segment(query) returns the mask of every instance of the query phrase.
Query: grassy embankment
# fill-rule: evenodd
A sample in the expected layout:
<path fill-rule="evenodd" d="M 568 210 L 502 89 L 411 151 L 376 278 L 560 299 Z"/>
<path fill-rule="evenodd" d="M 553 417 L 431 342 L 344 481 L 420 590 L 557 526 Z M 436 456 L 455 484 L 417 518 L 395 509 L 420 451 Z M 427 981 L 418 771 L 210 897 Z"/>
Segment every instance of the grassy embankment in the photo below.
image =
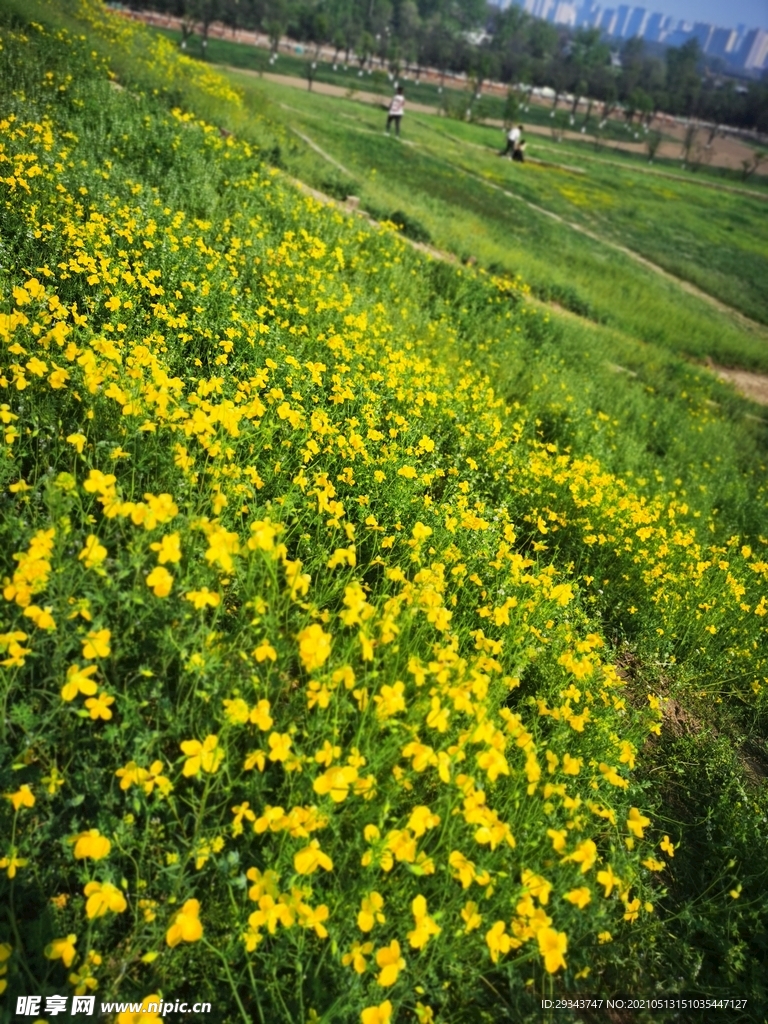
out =
<path fill-rule="evenodd" d="M 2 194 L 4 391 L 5 587 L 2 776 L 8 841 L 3 852 L 4 995 L 93 989 L 103 998 L 211 998 L 219 1020 L 458 1021 L 539 1019 L 534 998 L 560 991 L 746 995 L 745 1021 L 765 1014 L 765 860 L 766 606 L 764 427 L 730 391 L 676 356 L 674 338 L 640 343 L 641 333 L 546 315 L 523 285 L 421 257 L 396 237 L 302 197 L 257 159 L 260 152 L 323 174 L 314 155 L 292 150 L 286 130 L 144 36 L 81 2 L 86 44 L 20 23 L 56 21 L 60 5 L 15 5 L 16 31 L 3 30 Z M 166 108 L 182 97 L 236 138 Z M 107 54 L 125 89 L 116 92 L 93 48 Z M 605 363 L 617 359 L 638 376 L 614 373 Z"/>
<path fill-rule="evenodd" d="M 768 369 L 768 330 L 745 331 L 741 326 L 618 251 L 610 243 L 625 247 L 763 324 L 768 323 L 768 294 L 764 282 L 766 239 L 764 199 L 708 189 L 698 183 L 651 177 L 638 162 L 621 168 L 596 161 L 579 163 L 578 146 L 543 147 L 531 137 L 529 154 L 561 167 L 530 165 L 520 167 L 498 159 L 490 143 L 499 141 L 481 127 L 414 114 L 405 120 L 408 145 L 396 149 L 381 131 L 381 115 L 358 103 L 281 88 L 278 84 L 234 75 L 233 80 L 259 103 L 264 96 L 273 102 L 272 117 L 300 130 L 349 171 L 348 179 L 329 163 L 318 183 L 340 195 L 345 191 L 360 195 L 363 206 L 380 216 L 403 210 L 435 244 L 498 272 L 519 273 L 541 298 L 554 300 L 577 313 L 618 328 L 633 337 L 696 357 Z M 603 239 L 590 238 L 547 215 L 555 214 Z M 310 178 L 313 172 L 299 163 L 295 169 Z M 583 168 L 587 173 L 579 174 L 568 167 Z"/>

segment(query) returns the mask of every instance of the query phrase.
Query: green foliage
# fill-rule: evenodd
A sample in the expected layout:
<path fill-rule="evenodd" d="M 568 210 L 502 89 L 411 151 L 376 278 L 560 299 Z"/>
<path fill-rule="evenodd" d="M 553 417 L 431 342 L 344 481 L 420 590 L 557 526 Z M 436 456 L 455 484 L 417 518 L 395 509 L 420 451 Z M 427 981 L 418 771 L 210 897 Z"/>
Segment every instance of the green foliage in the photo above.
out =
<path fill-rule="evenodd" d="M 1 235 L 3 590 L 0 775 L 3 821 L 1 925 L 5 997 L 97 985 L 99 997 L 209 997 L 221 1022 L 410 1019 L 535 1021 L 541 994 L 626 990 L 746 995 L 758 1020 L 765 1007 L 765 798 L 759 790 L 767 715 L 765 431 L 733 393 L 673 354 L 674 329 L 648 345 L 609 325 L 559 317 L 537 303 L 499 245 L 479 250 L 498 259 L 498 278 L 419 256 L 390 227 L 379 231 L 301 195 L 258 157 L 279 152 L 287 167 L 327 176 L 327 162 L 298 146 L 268 104 L 260 111 L 187 62 L 130 66 L 145 34 L 116 32 L 95 5 L 84 3 L 86 41 L 34 27 L 3 35 Z M 455 124 L 456 139 L 425 152 L 345 129 L 316 96 L 295 101 L 321 117 L 323 140 L 405 232 L 426 231 L 479 248 L 492 218 L 508 245 L 528 206 L 504 220 L 493 160 L 463 168 L 460 143 L 481 129 Z M 540 243 L 562 302 L 589 300 L 592 315 L 624 317 L 589 280 L 556 273 L 563 229 Z M 723 733 L 693 740 L 669 731 L 680 698 Z M 186 81 L 216 119 L 166 109 Z M 123 90 L 115 90 L 91 39 L 124 59 Z M 582 192 L 560 176 L 560 201 L 578 209 Z"/>

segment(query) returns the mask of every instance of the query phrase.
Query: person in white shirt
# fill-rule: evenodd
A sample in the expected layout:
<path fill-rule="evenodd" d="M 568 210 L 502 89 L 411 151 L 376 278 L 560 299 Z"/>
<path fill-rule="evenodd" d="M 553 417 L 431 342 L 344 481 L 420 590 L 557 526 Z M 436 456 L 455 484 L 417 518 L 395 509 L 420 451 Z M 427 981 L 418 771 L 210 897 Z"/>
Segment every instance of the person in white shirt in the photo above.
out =
<path fill-rule="evenodd" d="M 395 126 L 395 133 L 399 138 L 401 121 L 404 112 L 405 100 L 402 87 L 398 86 L 388 109 L 388 115 L 386 129 L 388 135 L 390 132 L 390 128 L 393 122 Z"/>
<path fill-rule="evenodd" d="M 507 134 L 507 140 L 506 149 L 497 155 L 501 156 L 512 154 L 514 160 L 514 154 L 518 147 L 521 139 L 523 126 L 521 125 L 511 127 Z"/>

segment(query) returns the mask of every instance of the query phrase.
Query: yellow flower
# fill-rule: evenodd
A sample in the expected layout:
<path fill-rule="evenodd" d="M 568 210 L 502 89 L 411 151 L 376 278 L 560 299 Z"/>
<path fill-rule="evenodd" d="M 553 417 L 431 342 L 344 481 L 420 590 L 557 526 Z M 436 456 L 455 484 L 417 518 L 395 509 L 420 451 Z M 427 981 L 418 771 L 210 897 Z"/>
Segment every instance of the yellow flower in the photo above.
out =
<path fill-rule="evenodd" d="M 405 960 L 402 958 L 400 946 L 398 940 L 392 940 L 388 947 L 383 947 L 377 951 L 375 959 L 377 964 L 381 970 L 375 981 L 382 987 L 388 987 L 396 983 L 399 974 L 406 966 Z"/>
<path fill-rule="evenodd" d="M 649 857 L 642 861 L 642 864 L 651 871 L 656 872 L 664 870 L 666 866 L 665 862 L 655 859 L 657 858 Z"/>
<path fill-rule="evenodd" d="M 314 873 L 319 867 L 326 871 L 331 871 L 333 868 L 333 863 L 330 857 L 321 850 L 317 840 L 312 840 L 310 844 L 299 851 L 294 856 L 294 867 L 297 873 L 304 875 Z"/>
<path fill-rule="evenodd" d="M 12 803 L 15 812 L 22 807 L 32 808 L 35 803 L 35 798 L 28 784 L 24 784 L 14 793 L 7 793 L 2 795 Z"/>
<path fill-rule="evenodd" d="M 351 965 L 357 974 L 362 974 L 366 971 L 367 963 L 365 957 L 370 955 L 373 951 L 373 942 L 367 942 L 365 943 L 354 943 L 350 951 L 342 956 L 342 965 L 347 966 Z"/>
<path fill-rule="evenodd" d="M 452 851 L 449 857 L 449 865 L 457 872 L 453 877 L 461 882 L 463 888 L 467 888 L 475 878 L 475 864 L 458 851 Z"/>
<path fill-rule="evenodd" d="M 372 1006 L 365 1009 L 361 1012 L 360 1017 L 361 1024 L 390 1024 L 392 1016 L 392 1004 L 390 1000 L 386 1000 L 377 1006 Z"/>
<path fill-rule="evenodd" d="M 467 934 L 477 929 L 482 923 L 482 917 L 478 912 L 478 905 L 473 901 L 467 901 L 461 911 L 461 916 L 465 923 L 464 933 Z"/>
<path fill-rule="evenodd" d="M 86 639 L 81 641 L 83 648 L 83 658 L 88 659 L 105 658 L 109 656 L 111 650 L 109 642 L 111 638 L 111 632 L 107 629 L 103 629 L 98 631 L 89 631 Z"/>
<path fill-rule="evenodd" d="M 497 963 L 500 955 L 507 953 L 511 947 L 512 940 L 510 935 L 506 934 L 506 925 L 504 921 L 496 921 L 492 927 L 486 934 L 486 943 L 489 949 L 491 957 L 493 963 Z"/>
<path fill-rule="evenodd" d="M 670 857 L 674 857 L 674 852 L 675 848 L 670 839 L 668 835 L 665 835 L 659 844 L 660 848 Z"/>
<path fill-rule="evenodd" d="M 59 772 L 55 765 L 53 765 L 48 774 L 43 776 L 42 780 L 45 784 L 45 787 L 51 797 L 55 795 L 57 788 L 65 783 L 65 778 Z"/>
<path fill-rule="evenodd" d="M 112 712 L 109 706 L 115 703 L 115 699 L 103 691 L 96 697 L 91 697 L 85 701 L 85 707 L 89 710 L 90 718 L 93 720 L 101 719 L 107 721 L 112 718 Z"/>
<path fill-rule="evenodd" d="M 640 898 L 636 898 L 631 901 L 625 903 L 625 912 L 623 916 L 623 919 L 631 923 L 635 921 L 639 915 L 641 903 Z"/>
<path fill-rule="evenodd" d="M 267 521 L 257 521 L 252 523 L 250 527 L 251 536 L 248 541 L 248 547 L 252 550 L 270 551 L 274 549 L 274 541 L 276 536 L 282 528 L 280 524 L 273 524 Z"/>
<path fill-rule="evenodd" d="M 614 874 L 610 865 L 608 865 L 605 870 L 598 871 L 597 876 L 597 882 L 605 887 L 605 898 L 609 897 L 614 887 L 621 885 L 621 879 Z"/>
<path fill-rule="evenodd" d="M 575 905 L 582 910 L 591 900 L 591 892 L 588 887 L 583 886 L 567 892 L 563 898 Z"/>
<path fill-rule="evenodd" d="M 272 645 L 267 640 L 263 640 L 253 651 L 253 655 L 258 663 L 261 663 L 268 659 L 274 662 L 277 660 L 277 653 Z"/>
<path fill-rule="evenodd" d="M 208 535 L 208 547 L 206 551 L 206 559 L 210 565 L 218 563 L 225 573 L 231 572 L 234 567 L 233 555 L 240 553 L 239 539 L 237 533 L 228 531 L 221 527 L 216 527 Z"/>
<path fill-rule="evenodd" d="M 196 610 L 201 610 L 207 606 L 216 607 L 220 604 L 220 594 L 209 591 L 207 587 L 203 587 L 200 591 L 190 591 L 186 593 L 185 598 L 193 604 Z"/>
<path fill-rule="evenodd" d="M 525 868 L 521 874 L 521 880 L 528 893 L 539 901 L 541 905 L 546 905 L 549 900 L 549 896 L 553 886 L 544 878 Z"/>
<path fill-rule="evenodd" d="M 209 734 L 202 743 L 196 739 L 183 742 L 180 746 L 186 758 L 183 768 L 183 776 L 197 776 L 201 771 L 212 774 L 217 771 L 224 757 L 224 752 L 218 745 L 218 736 Z"/>
<path fill-rule="evenodd" d="M 24 609 L 24 616 L 32 620 L 38 629 L 51 631 L 56 630 L 56 624 L 51 612 L 51 606 L 42 609 L 35 605 L 31 605 Z"/>
<path fill-rule="evenodd" d="M 421 949 L 426 945 L 431 937 L 440 933 L 441 929 L 427 912 L 427 900 L 421 895 L 417 895 L 412 902 L 412 911 L 415 923 L 414 929 L 408 933 L 409 942 L 412 948 Z"/>
<path fill-rule="evenodd" d="M 597 858 L 597 848 L 595 844 L 592 840 L 588 839 L 579 843 L 575 851 L 571 854 L 563 858 L 563 863 L 568 862 L 581 863 L 581 874 L 587 873 L 594 864 Z"/>
<path fill-rule="evenodd" d="M 541 955 L 544 959 L 544 965 L 547 973 L 555 973 L 560 967 L 565 968 L 566 962 L 563 955 L 567 950 L 567 937 L 565 933 L 556 931 L 548 926 L 538 930 L 536 937 Z"/>
<path fill-rule="evenodd" d="M 93 881 L 87 884 L 84 889 L 84 894 L 87 898 L 86 905 L 86 914 L 89 919 L 104 916 L 109 912 L 122 913 L 127 909 L 127 904 L 122 892 L 110 882 L 101 883 Z"/>
<path fill-rule="evenodd" d="M 138 1011 L 129 1008 L 121 1011 L 116 1018 L 116 1024 L 162 1024 L 163 1020 L 159 1015 L 162 1000 L 158 994 L 150 994 L 145 997 L 142 1002 L 142 1009 Z M 149 1012 L 147 1008 L 151 1006 L 159 1007 L 157 1011 Z"/>
<path fill-rule="evenodd" d="M 268 736 L 268 743 L 270 747 L 269 759 L 274 762 L 278 761 L 283 762 L 290 756 L 290 749 L 292 742 L 290 735 L 273 732 Z"/>
<path fill-rule="evenodd" d="M 630 809 L 627 825 L 628 829 L 637 837 L 642 839 L 644 835 L 644 828 L 650 824 L 650 819 L 642 815 L 635 806 Z"/>
<path fill-rule="evenodd" d="M 74 858 L 79 859 L 86 859 L 101 860 L 109 854 L 111 847 L 111 841 L 106 837 L 101 835 L 98 829 L 93 828 L 82 832 L 75 836 L 69 838 L 69 842 L 74 845 Z"/>
<path fill-rule="evenodd" d="M 151 543 L 150 548 L 158 553 L 158 563 L 162 565 L 167 562 L 178 563 L 181 559 L 180 535 L 177 531 L 171 534 L 163 536 L 160 542 Z"/>
<path fill-rule="evenodd" d="M 51 960 L 61 959 L 65 967 L 69 968 L 74 960 L 76 953 L 75 947 L 78 937 L 74 934 L 70 934 L 66 937 L 53 940 L 44 950 L 45 957 Z"/>
<path fill-rule="evenodd" d="M 582 764 L 582 760 L 578 758 L 575 758 L 566 752 L 563 758 L 563 773 L 570 775 L 578 775 Z"/>
<path fill-rule="evenodd" d="M 18 868 L 25 867 L 28 863 L 28 859 L 18 857 L 18 852 L 15 847 L 11 847 L 9 855 L 0 859 L 0 869 L 6 869 L 8 879 L 15 878 Z"/>
<path fill-rule="evenodd" d="M 270 701 L 263 699 L 258 702 L 256 706 L 250 710 L 249 721 L 262 731 L 268 731 L 273 726 L 273 720 L 270 714 Z"/>
<path fill-rule="evenodd" d="M 333 802 L 340 803 L 344 801 L 348 795 L 350 786 L 357 780 L 358 772 L 353 766 L 336 766 L 328 769 L 314 780 L 313 789 L 319 795 L 329 795 Z"/>
<path fill-rule="evenodd" d="M 105 559 L 107 555 L 107 550 L 99 541 L 97 535 L 91 534 L 86 539 L 85 545 L 79 554 L 78 559 L 84 562 L 86 568 L 91 569 L 101 564 Z"/>
<path fill-rule="evenodd" d="M 70 702 L 80 693 L 87 696 L 93 696 L 97 691 L 98 687 L 95 681 L 90 678 L 97 670 L 97 666 L 91 665 L 81 669 L 77 664 L 70 666 L 67 671 L 67 680 L 61 691 L 61 696 L 64 701 Z"/>
<path fill-rule="evenodd" d="M 166 943 L 172 948 L 182 942 L 195 942 L 202 938 L 203 932 L 203 926 L 199 919 L 199 913 L 200 905 L 198 900 L 191 899 L 186 901 L 182 908 L 174 915 L 166 935 Z"/>
<path fill-rule="evenodd" d="M 357 923 L 358 927 L 362 932 L 367 933 L 371 931 L 376 923 L 385 923 L 386 917 L 381 911 L 384 905 L 384 899 L 378 892 L 374 891 L 362 899 L 361 908 L 357 916 Z"/>
<path fill-rule="evenodd" d="M 171 591 L 173 584 L 173 576 L 162 566 L 156 566 L 149 574 L 146 578 L 146 584 L 153 589 L 155 596 L 162 598 L 167 597 Z"/>
<path fill-rule="evenodd" d="M 74 433 L 67 436 L 66 441 L 76 447 L 78 454 L 82 454 L 83 448 L 87 440 L 86 436 L 80 433 Z"/>
<path fill-rule="evenodd" d="M 376 714 L 379 719 L 385 719 L 393 716 L 404 710 L 406 706 L 404 697 L 405 689 L 403 682 L 399 680 L 392 685 L 382 685 L 380 695 L 374 696 L 374 701 L 377 706 Z"/>
<path fill-rule="evenodd" d="M 299 644 L 299 656 L 305 669 L 310 672 L 324 664 L 330 656 L 331 644 L 331 636 L 323 631 L 322 627 L 315 622 L 301 631 L 297 637 Z"/>

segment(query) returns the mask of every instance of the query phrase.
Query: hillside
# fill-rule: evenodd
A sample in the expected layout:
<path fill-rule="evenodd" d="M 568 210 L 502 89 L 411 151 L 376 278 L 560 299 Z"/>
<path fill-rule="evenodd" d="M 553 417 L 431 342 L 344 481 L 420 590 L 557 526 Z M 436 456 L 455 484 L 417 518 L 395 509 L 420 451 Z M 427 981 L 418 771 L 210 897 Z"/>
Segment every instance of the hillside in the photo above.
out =
<path fill-rule="evenodd" d="M 371 225 L 301 193 L 270 161 L 282 130 L 215 74 L 90 0 L 27 1 L 1 11 L 0 216 L 3 613 L 1 755 L 0 997 L 8 1020 L 20 995 L 93 995 L 102 1001 L 211 1001 L 217 1022 L 538 1021 L 542 997 L 618 993 L 748 999 L 728 1020 L 762 1020 L 768 1006 L 760 957 L 765 948 L 768 529 L 764 475 L 765 430 L 730 391 L 669 352 L 653 350 L 643 370 L 659 388 L 618 375 L 592 377 L 583 326 L 569 328 L 534 300 L 522 280 L 451 265 L 416 252 L 391 224 Z M 159 1017 L 126 1009 L 113 1014 L 120 1024 Z"/>

